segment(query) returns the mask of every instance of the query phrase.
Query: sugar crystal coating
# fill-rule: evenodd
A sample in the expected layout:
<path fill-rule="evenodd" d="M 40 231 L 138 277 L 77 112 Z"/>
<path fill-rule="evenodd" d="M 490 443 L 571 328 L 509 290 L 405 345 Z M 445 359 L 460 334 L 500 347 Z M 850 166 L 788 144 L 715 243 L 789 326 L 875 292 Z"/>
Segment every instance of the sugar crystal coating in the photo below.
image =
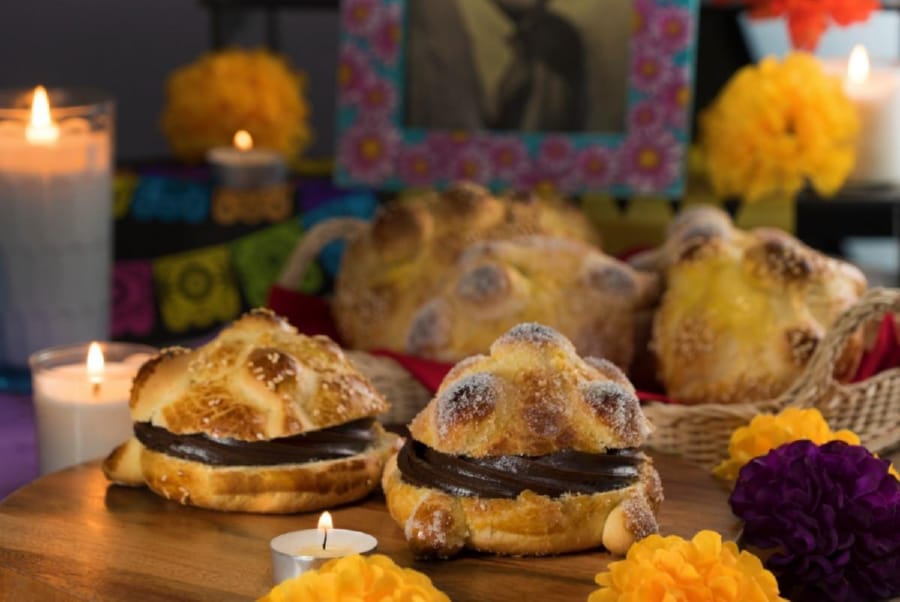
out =
<path fill-rule="evenodd" d="M 633 392 L 627 390 L 613 381 L 595 381 L 584 385 L 582 392 L 585 400 L 596 414 L 602 418 L 613 432 L 621 438 L 627 446 L 639 446 L 649 433 L 649 426 L 640 408 L 639 400 Z"/>
<path fill-rule="evenodd" d="M 443 437 L 455 424 L 468 423 L 482 420 L 492 413 L 500 394 L 500 383 L 497 377 L 488 373 L 474 373 L 460 379 L 440 394 L 438 398 L 438 431 Z"/>
<path fill-rule="evenodd" d="M 519 342 L 536 345 L 558 345 L 574 351 L 574 348 L 569 340 L 561 334 L 552 328 L 541 324 L 540 323 L 522 323 L 515 326 L 495 341 L 494 345 Z"/>

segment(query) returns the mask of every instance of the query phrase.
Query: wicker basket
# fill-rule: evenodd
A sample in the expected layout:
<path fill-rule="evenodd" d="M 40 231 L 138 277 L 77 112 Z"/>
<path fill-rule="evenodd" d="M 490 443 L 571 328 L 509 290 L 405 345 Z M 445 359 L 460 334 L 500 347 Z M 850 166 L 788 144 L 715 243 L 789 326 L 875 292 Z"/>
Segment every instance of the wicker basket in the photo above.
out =
<path fill-rule="evenodd" d="M 380 416 L 382 423 L 394 425 L 406 425 L 431 399 L 431 392 L 398 363 L 390 358 L 375 355 L 359 350 L 344 350 L 347 356 L 359 370 L 391 404 L 391 408 L 387 414 Z M 308 267 L 324 246 L 335 240 L 348 240 L 364 232 L 369 226 L 368 222 L 354 218 L 333 218 L 319 223 L 307 232 L 295 248 L 283 269 L 278 281 L 279 286 L 295 291 Z"/>
<path fill-rule="evenodd" d="M 756 415 L 763 412 L 777 412 L 790 406 L 807 408 L 815 407 L 820 410 L 832 429 L 850 429 L 860 436 L 862 443 L 874 452 L 881 452 L 900 444 L 900 367 L 885 371 L 861 382 L 843 385 L 833 378 L 834 365 L 847 340 L 864 324 L 887 313 L 900 311 L 900 289 L 875 289 L 867 292 L 861 300 L 838 318 L 817 349 L 803 373 L 791 389 L 777 399 L 758 403 L 682 405 L 649 403 L 643 409 L 656 428 L 646 444 L 654 449 L 679 455 L 704 468 L 711 468 L 725 458 L 731 433 L 738 427 L 746 424 Z"/>
<path fill-rule="evenodd" d="M 818 407 L 833 429 L 851 429 L 859 435 L 864 445 L 878 453 L 900 444 L 900 368 L 888 370 L 859 383 L 841 385 L 832 378 L 834 364 L 847 339 L 864 324 L 889 312 L 900 312 L 900 289 L 871 289 L 856 305 L 840 316 L 817 349 L 804 372 L 792 388 L 779 398 L 764 402 L 741 404 L 676 405 L 651 402 L 644 406 L 644 412 L 656 427 L 647 444 L 651 448 L 681 456 L 703 468 L 710 468 L 725 458 L 731 433 L 761 412 L 777 412 L 789 406 Z M 361 351 L 347 351 L 348 356 L 358 368 L 392 404 L 392 409 L 383 419 L 385 423 L 406 424 L 429 402 L 430 392 L 395 361 Z M 349 218 L 337 218 L 322 222 L 309 231 L 296 247 L 279 280 L 279 286 L 295 289 L 309 264 L 326 244 L 337 239 L 350 239 L 369 228 L 367 221 Z"/>

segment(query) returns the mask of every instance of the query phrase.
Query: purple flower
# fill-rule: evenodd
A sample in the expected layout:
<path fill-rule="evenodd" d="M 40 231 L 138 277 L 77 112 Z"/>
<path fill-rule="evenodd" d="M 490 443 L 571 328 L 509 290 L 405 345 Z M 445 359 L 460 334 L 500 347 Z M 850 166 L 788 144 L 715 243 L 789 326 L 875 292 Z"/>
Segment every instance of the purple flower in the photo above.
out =
<path fill-rule="evenodd" d="M 624 179 L 636 192 L 643 193 L 657 192 L 672 184 L 678 176 L 681 159 L 681 148 L 671 133 L 663 131 L 638 132 L 627 139 L 619 151 L 619 163 Z"/>
<path fill-rule="evenodd" d="M 372 77 L 372 70 L 364 53 L 353 44 L 343 44 L 339 54 L 337 76 L 340 99 L 343 104 L 352 104 L 358 102 L 363 90 L 368 82 Z"/>
<path fill-rule="evenodd" d="M 629 111 L 628 120 L 629 130 L 633 132 L 653 130 L 658 130 L 663 125 L 665 116 L 665 110 L 659 103 L 654 100 L 644 100 L 634 105 Z"/>
<path fill-rule="evenodd" d="M 339 144 L 339 161 L 346 169 L 349 175 L 355 180 L 368 184 L 376 184 L 381 182 L 389 176 L 399 144 L 399 133 L 388 125 L 371 123 L 362 123 L 345 133 Z"/>
<path fill-rule="evenodd" d="M 636 49 L 633 54 L 631 71 L 632 85 L 638 90 L 651 95 L 662 89 L 672 76 L 671 57 L 663 53 L 657 48 L 649 44 Z"/>
<path fill-rule="evenodd" d="M 365 84 L 360 92 L 358 103 L 367 118 L 375 118 L 380 121 L 388 118 L 396 106 L 397 102 L 397 94 L 393 85 L 388 81 L 382 78 L 373 77 Z"/>
<path fill-rule="evenodd" d="M 474 142 L 475 138 L 471 132 L 462 130 L 454 130 L 452 131 L 439 131 L 429 132 L 426 137 L 426 143 L 437 160 L 446 165 L 452 163 L 459 154 L 467 148 L 475 146 Z"/>
<path fill-rule="evenodd" d="M 457 155 L 450 165 L 449 170 L 450 179 L 457 181 L 466 181 L 482 183 L 486 183 L 490 178 L 490 165 L 483 152 L 473 147 L 464 150 Z"/>
<path fill-rule="evenodd" d="M 438 166 L 429 148 L 423 144 L 405 147 L 398 157 L 398 171 L 405 184 L 412 186 L 425 186 L 433 183 L 439 176 Z"/>
<path fill-rule="evenodd" d="M 743 540 L 747 545 L 772 552 L 765 564 L 778 578 L 782 592 L 794 602 L 815 601 L 865 602 L 900 596 L 900 482 L 888 473 L 889 462 L 875 457 L 863 447 L 835 441 L 818 446 L 806 439 L 786 444 L 750 462 L 741 469 L 730 502 L 733 512 L 744 521 Z"/>
<path fill-rule="evenodd" d="M 515 180 L 528 165 L 528 152 L 523 142 L 515 137 L 501 137 L 490 142 L 488 153 L 492 169 L 496 178 L 507 182 Z"/>
<path fill-rule="evenodd" d="M 574 169 L 569 169 L 565 171 L 549 170 L 537 160 L 524 171 L 520 175 L 515 184 L 514 188 L 519 191 L 536 193 L 540 196 L 547 197 L 557 196 L 564 193 L 574 192 L 578 186 L 578 179 Z"/>
<path fill-rule="evenodd" d="M 543 170 L 551 174 L 557 173 L 560 174 L 571 170 L 573 166 L 576 153 L 575 149 L 569 137 L 557 135 L 547 135 L 540 144 L 538 150 L 537 162 L 540 164 Z"/>
<path fill-rule="evenodd" d="M 687 10 L 674 6 L 658 7 L 652 14 L 649 34 L 653 36 L 653 43 L 669 53 L 676 53 L 687 47 L 691 36 L 691 19 Z"/>
<path fill-rule="evenodd" d="M 370 38 L 371 49 L 377 58 L 384 63 L 391 65 L 396 61 L 402 36 L 402 31 L 399 4 L 393 4 L 382 11 L 381 17 L 375 25 Z"/>
<path fill-rule="evenodd" d="M 617 174 L 615 153 L 611 149 L 600 146 L 590 146 L 580 152 L 576 160 L 576 172 L 585 188 L 601 189 L 607 187 L 615 181 Z"/>
<path fill-rule="evenodd" d="M 152 267 L 149 261 L 129 260 L 116 261 L 113 270 L 113 295 L 111 332 L 113 336 L 118 337 L 129 335 L 145 336 L 151 333 L 155 324 L 154 296 Z"/>
<path fill-rule="evenodd" d="M 665 121 L 670 125 L 684 129 L 687 125 L 687 114 L 692 92 L 686 68 L 672 70 L 670 79 L 665 84 L 659 94 L 658 100 L 662 105 Z"/>
<path fill-rule="evenodd" d="M 358 36 L 365 36 L 374 30 L 379 21 L 379 0 L 344 0 L 343 4 L 342 19 L 345 31 Z"/>
<path fill-rule="evenodd" d="M 651 18 L 654 8 L 653 0 L 635 0 L 634 6 L 632 26 L 632 36 L 636 38 L 648 34 L 651 30 L 650 26 Z"/>

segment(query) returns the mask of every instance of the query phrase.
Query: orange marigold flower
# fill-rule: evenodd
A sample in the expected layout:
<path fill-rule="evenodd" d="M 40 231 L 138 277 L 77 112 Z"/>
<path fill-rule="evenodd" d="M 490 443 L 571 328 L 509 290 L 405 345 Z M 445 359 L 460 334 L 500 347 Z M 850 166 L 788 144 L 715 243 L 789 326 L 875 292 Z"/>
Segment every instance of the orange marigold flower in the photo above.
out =
<path fill-rule="evenodd" d="M 879 6 L 878 0 L 746 0 L 751 16 L 760 18 L 781 17 L 786 18 L 793 48 L 814 51 L 822 35 L 832 23 L 843 26 L 866 21 Z"/>
<path fill-rule="evenodd" d="M 297 577 L 287 580 L 276 586 L 257 602 L 450 602 L 449 597 L 433 586 L 429 578 L 417 571 L 400 567 L 385 555 L 362 556 L 357 554 L 329 561 L 319 569 L 306 572 Z"/>
<path fill-rule="evenodd" d="M 201 161 L 207 150 L 216 146 L 229 146 L 236 131 L 248 130 L 256 146 L 277 150 L 289 160 L 297 158 L 312 142 L 312 133 L 309 122 L 310 108 L 304 96 L 306 81 L 304 74 L 293 71 L 282 57 L 264 50 L 230 49 L 206 54 L 195 62 L 175 70 L 168 79 L 166 87 L 166 100 L 162 116 L 162 129 L 174 154 L 185 161 Z"/>
<path fill-rule="evenodd" d="M 625 559 L 609 564 L 608 571 L 597 575 L 595 581 L 601 588 L 590 595 L 587 602 L 713 602 L 789 602 L 780 596 L 777 582 L 773 574 L 764 568 L 759 558 L 748 552 L 740 552 L 734 542 L 724 542 L 718 533 L 706 530 L 698 533 L 689 541 L 679 537 L 652 535 L 632 545 Z"/>
<path fill-rule="evenodd" d="M 817 408 L 808 409 L 788 408 L 777 415 L 761 414 L 754 417 L 749 425 L 740 427 L 732 433 L 729 445 L 729 458 L 718 465 L 714 470 L 716 476 L 732 481 L 736 480 L 740 470 L 747 462 L 789 442 L 805 439 L 817 444 L 838 440 L 854 445 L 860 445 L 860 438 L 850 430 L 844 430 L 833 432 Z"/>

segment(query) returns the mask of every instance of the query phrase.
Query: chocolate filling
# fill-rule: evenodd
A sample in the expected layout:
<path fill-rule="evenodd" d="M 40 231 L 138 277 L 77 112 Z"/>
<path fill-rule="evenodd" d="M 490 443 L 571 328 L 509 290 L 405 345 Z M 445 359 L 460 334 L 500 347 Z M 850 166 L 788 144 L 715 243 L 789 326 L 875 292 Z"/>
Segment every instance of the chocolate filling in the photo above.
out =
<path fill-rule="evenodd" d="M 377 435 L 373 430 L 374 418 L 365 418 L 341 425 L 288 437 L 257 441 L 246 441 L 228 438 L 216 438 L 201 434 L 179 435 L 145 422 L 134 423 L 135 436 L 146 448 L 175 457 L 216 466 L 267 466 L 311 462 L 344 458 L 362 453 L 373 443 Z"/>
<path fill-rule="evenodd" d="M 634 449 L 608 450 L 604 455 L 569 450 L 538 457 L 516 456 L 512 455 L 478 458 L 443 454 L 409 438 L 399 453 L 397 463 L 404 481 L 415 486 L 439 489 L 453 495 L 462 497 L 515 498 L 525 489 L 551 497 L 558 497 L 566 493 L 588 494 L 624 488 L 638 480 L 640 466 L 644 460 L 643 454 Z"/>

